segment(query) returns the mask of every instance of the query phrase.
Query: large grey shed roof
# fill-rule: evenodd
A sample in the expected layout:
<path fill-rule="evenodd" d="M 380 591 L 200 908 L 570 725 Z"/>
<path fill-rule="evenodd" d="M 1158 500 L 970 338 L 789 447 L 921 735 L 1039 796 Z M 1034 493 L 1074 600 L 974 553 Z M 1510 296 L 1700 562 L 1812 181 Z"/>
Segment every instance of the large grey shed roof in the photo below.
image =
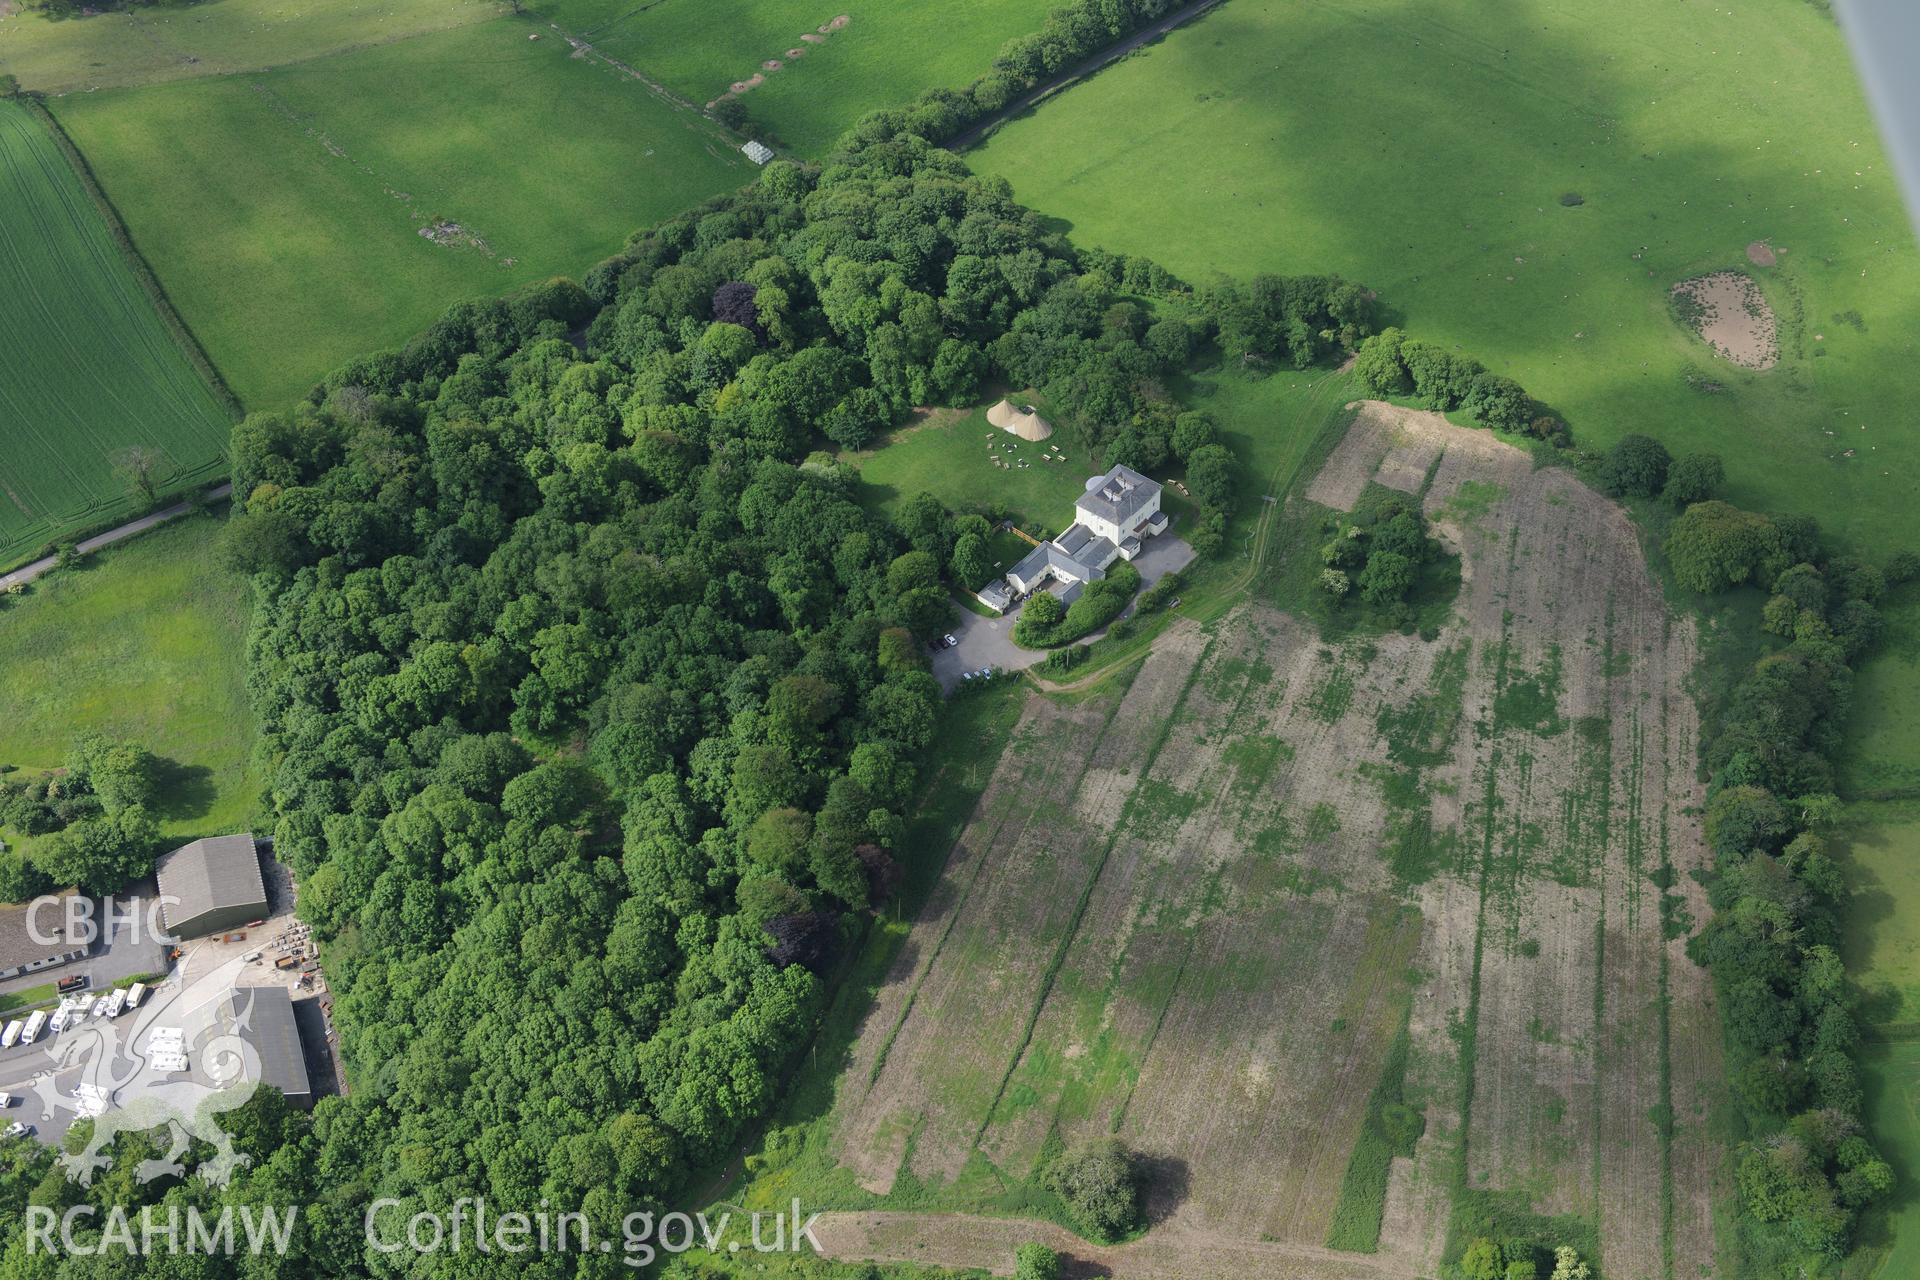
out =
<path fill-rule="evenodd" d="M 258 1083 L 274 1086 L 294 1102 L 304 1102 L 312 1093 L 289 991 L 284 986 L 261 987 L 234 987 L 222 1000 L 219 1023 L 243 1037 L 257 1052 L 260 1062 Z"/>
<path fill-rule="evenodd" d="M 1105 475 L 1089 481 L 1086 491 L 1075 504 L 1079 511 L 1124 527 L 1135 513 L 1161 492 L 1161 485 L 1125 465 L 1116 465 Z"/>
<path fill-rule="evenodd" d="M 265 909 L 267 898 L 260 858 L 253 835 L 246 833 L 198 840 L 166 855 L 158 864 L 157 875 L 163 921 L 169 932 L 212 911 L 242 907 Z"/>

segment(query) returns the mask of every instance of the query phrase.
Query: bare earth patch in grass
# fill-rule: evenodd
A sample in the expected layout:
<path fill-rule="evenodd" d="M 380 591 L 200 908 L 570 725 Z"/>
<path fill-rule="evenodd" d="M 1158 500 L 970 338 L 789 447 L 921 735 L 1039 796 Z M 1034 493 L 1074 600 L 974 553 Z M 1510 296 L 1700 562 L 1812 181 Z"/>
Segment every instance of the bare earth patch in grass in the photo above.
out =
<path fill-rule="evenodd" d="M 1675 284 L 1671 293 L 1691 326 L 1720 356 L 1744 367 L 1762 370 L 1774 367 L 1779 357 L 1775 316 L 1756 283 L 1749 276 L 1737 271 L 1719 271 Z"/>

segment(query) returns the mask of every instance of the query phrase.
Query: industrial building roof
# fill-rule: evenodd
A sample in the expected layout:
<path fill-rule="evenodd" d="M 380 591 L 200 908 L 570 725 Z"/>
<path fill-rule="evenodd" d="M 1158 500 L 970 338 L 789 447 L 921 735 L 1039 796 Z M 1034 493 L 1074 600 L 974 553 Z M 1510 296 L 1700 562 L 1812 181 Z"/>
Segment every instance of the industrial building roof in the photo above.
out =
<path fill-rule="evenodd" d="M 234 987 L 221 1000 L 218 1024 L 243 1037 L 259 1056 L 259 1083 L 275 1086 L 291 1100 L 302 1101 L 311 1095 L 311 1086 L 288 989 L 280 986 Z"/>
<path fill-rule="evenodd" d="M 158 864 L 157 877 L 164 924 L 169 931 L 212 910 L 242 906 L 257 907 L 264 912 L 267 898 L 259 854 L 252 834 L 246 833 L 198 840 L 166 855 Z"/>

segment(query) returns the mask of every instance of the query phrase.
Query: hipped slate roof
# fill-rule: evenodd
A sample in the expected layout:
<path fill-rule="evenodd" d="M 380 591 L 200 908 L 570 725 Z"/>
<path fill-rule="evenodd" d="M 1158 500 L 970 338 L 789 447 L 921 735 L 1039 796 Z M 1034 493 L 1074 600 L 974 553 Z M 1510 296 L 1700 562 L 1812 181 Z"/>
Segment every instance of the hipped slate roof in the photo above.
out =
<path fill-rule="evenodd" d="M 1161 485 L 1125 465 L 1117 465 L 1096 482 L 1090 482 L 1086 491 L 1076 504 L 1077 510 L 1093 517 L 1103 519 L 1125 528 L 1136 513 L 1161 491 Z"/>

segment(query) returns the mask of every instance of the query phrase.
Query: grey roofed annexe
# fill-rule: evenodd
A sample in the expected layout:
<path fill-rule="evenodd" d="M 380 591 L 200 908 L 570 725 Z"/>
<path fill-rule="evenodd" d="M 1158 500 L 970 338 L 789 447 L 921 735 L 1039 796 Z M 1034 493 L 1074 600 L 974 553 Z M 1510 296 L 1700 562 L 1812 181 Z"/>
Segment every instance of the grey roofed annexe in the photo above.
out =
<path fill-rule="evenodd" d="M 1069 554 L 1058 542 L 1048 542 L 1036 547 L 1009 572 L 1011 576 L 1027 583 L 1035 582 L 1043 570 L 1051 568 L 1059 576 L 1064 576 L 1073 580 L 1097 580 L 1105 578 L 1105 570 L 1096 563 L 1086 563 Z M 1083 552 L 1089 544 L 1082 543 Z"/>
<path fill-rule="evenodd" d="M 283 986 L 234 988 L 221 998 L 218 1026 L 238 1032 L 256 1051 L 260 1060 L 260 1083 L 276 1087 L 293 1103 L 302 1107 L 311 1103 L 311 1086 L 289 991 Z"/>
<path fill-rule="evenodd" d="M 158 863 L 157 876 L 163 923 L 168 933 L 178 938 L 190 938 L 248 923 L 267 914 L 267 896 L 259 855 L 253 835 L 246 833 L 198 840 L 167 855 Z"/>

